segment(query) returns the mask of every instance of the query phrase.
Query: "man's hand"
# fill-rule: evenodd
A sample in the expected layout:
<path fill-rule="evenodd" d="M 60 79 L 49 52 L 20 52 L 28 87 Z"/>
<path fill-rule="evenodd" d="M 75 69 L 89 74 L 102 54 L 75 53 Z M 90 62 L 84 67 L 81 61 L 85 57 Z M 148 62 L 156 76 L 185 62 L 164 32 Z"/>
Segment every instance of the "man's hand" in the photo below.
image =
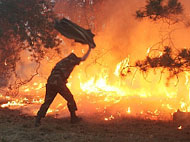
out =
<path fill-rule="evenodd" d="M 89 48 L 95 48 L 97 46 L 95 44 L 89 43 Z"/>

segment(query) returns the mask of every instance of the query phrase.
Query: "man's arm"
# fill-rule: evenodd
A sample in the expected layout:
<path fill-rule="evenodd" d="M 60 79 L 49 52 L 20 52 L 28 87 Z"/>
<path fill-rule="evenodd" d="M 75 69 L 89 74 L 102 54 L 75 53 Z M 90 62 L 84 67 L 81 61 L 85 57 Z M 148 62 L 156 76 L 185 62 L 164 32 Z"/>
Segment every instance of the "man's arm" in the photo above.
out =
<path fill-rule="evenodd" d="M 82 56 L 81 61 L 85 61 L 89 55 L 91 50 L 90 46 L 88 50 L 83 57 Z"/>

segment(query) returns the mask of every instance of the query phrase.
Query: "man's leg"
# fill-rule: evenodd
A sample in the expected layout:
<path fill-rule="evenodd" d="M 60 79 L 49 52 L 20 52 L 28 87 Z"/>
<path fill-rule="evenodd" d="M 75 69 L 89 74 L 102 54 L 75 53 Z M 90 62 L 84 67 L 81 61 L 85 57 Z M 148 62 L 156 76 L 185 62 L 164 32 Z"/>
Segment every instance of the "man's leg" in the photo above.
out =
<path fill-rule="evenodd" d="M 37 114 L 36 121 L 35 125 L 38 126 L 40 125 L 40 122 L 41 118 L 45 117 L 46 114 L 49 107 L 53 101 L 57 93 L 56 89 L 54 88 L 55 87 L 47 84 L 46 85 L 46 91 L 44 103 L 42 104 Z"/>
<path fill-rule="evenodd" d="M 71 119 L 71 123 L 75 123 L 80 121 L 81 119 L 82 118 L 78 118 L 76 115 L 76 112 L 77 108 L 76 103 L 72 94 L 68 88 L 67 87 L 65 83 L 60 89 L 58 92 L 59 92 L 62 97 L 65 97 L 63 98 L 67 101 L 67 105 L 70 113 Z"/>

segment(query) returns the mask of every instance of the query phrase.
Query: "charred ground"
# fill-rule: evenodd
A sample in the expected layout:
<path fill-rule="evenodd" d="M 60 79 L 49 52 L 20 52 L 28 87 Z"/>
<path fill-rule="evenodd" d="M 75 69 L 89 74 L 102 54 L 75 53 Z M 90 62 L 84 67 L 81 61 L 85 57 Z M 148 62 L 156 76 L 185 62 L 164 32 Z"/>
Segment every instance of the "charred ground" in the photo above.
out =
<path fill-rule="evenodd" d="M 58 119 L 51 117 L 46 117 L 43 121 L 41 127 L 34 127 L 34 117 L 21 114 L 21 112 L 17 110 L 0 109 L 0 142 L 41 142 L 43 141 L 50 142 L 54 141 L 59 142 L 67 141 L 68 142 L 116 142 L 145 142 L 149 141 L 156 142 L 190 142 L 190 127 L 184 127 L 180 130 L 177 129 L 177 125 L 171 121 L 161 121 L 145 120 L 134 118 L 121 118 L 109 121 L 100 120 L 98 115 L 95 117 L 83 117 L 84 121 L 78 124 L 69 124 L 69 118 Z"/>

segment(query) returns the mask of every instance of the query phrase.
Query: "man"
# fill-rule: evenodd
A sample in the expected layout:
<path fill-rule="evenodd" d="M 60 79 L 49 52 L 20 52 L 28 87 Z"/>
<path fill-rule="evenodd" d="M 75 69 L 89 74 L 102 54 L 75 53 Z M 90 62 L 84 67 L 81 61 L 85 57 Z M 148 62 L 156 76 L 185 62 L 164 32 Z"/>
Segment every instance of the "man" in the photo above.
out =
<path fill-rule="evenodd" d="M 89 48 L 85 55 L 81 58 L 77 57 L 74 53 L 72 53 L 67 57 L 58 62 L 54 68 L 53 69 L 47 81 L 46 88 L 45 100 L 43 104 L 41 105 L 40 109 L 37 114 L 35 125 L 35 126 L 39 126 L 40 124 L 41 118 L 45 117 L 47 111 L 50 105 L 53 101 L 55 97 L 57 94 L 58 92 L 67 102 L 68 110 L 69 110 L 71 118 L 71 123 L 75 123 L 80 121 L 82 119 L 78 117 L 77 117 L 76 113 L 75 113 L 77 109 L 76 103 L 70 91 L 66 86 L 67 80 L 70 74 L 73 70 L 76 65 L 80 65 L 78 64 L 82 61 L 85 61 L 89 55 L 92 47 L 89 44 Z"/>

